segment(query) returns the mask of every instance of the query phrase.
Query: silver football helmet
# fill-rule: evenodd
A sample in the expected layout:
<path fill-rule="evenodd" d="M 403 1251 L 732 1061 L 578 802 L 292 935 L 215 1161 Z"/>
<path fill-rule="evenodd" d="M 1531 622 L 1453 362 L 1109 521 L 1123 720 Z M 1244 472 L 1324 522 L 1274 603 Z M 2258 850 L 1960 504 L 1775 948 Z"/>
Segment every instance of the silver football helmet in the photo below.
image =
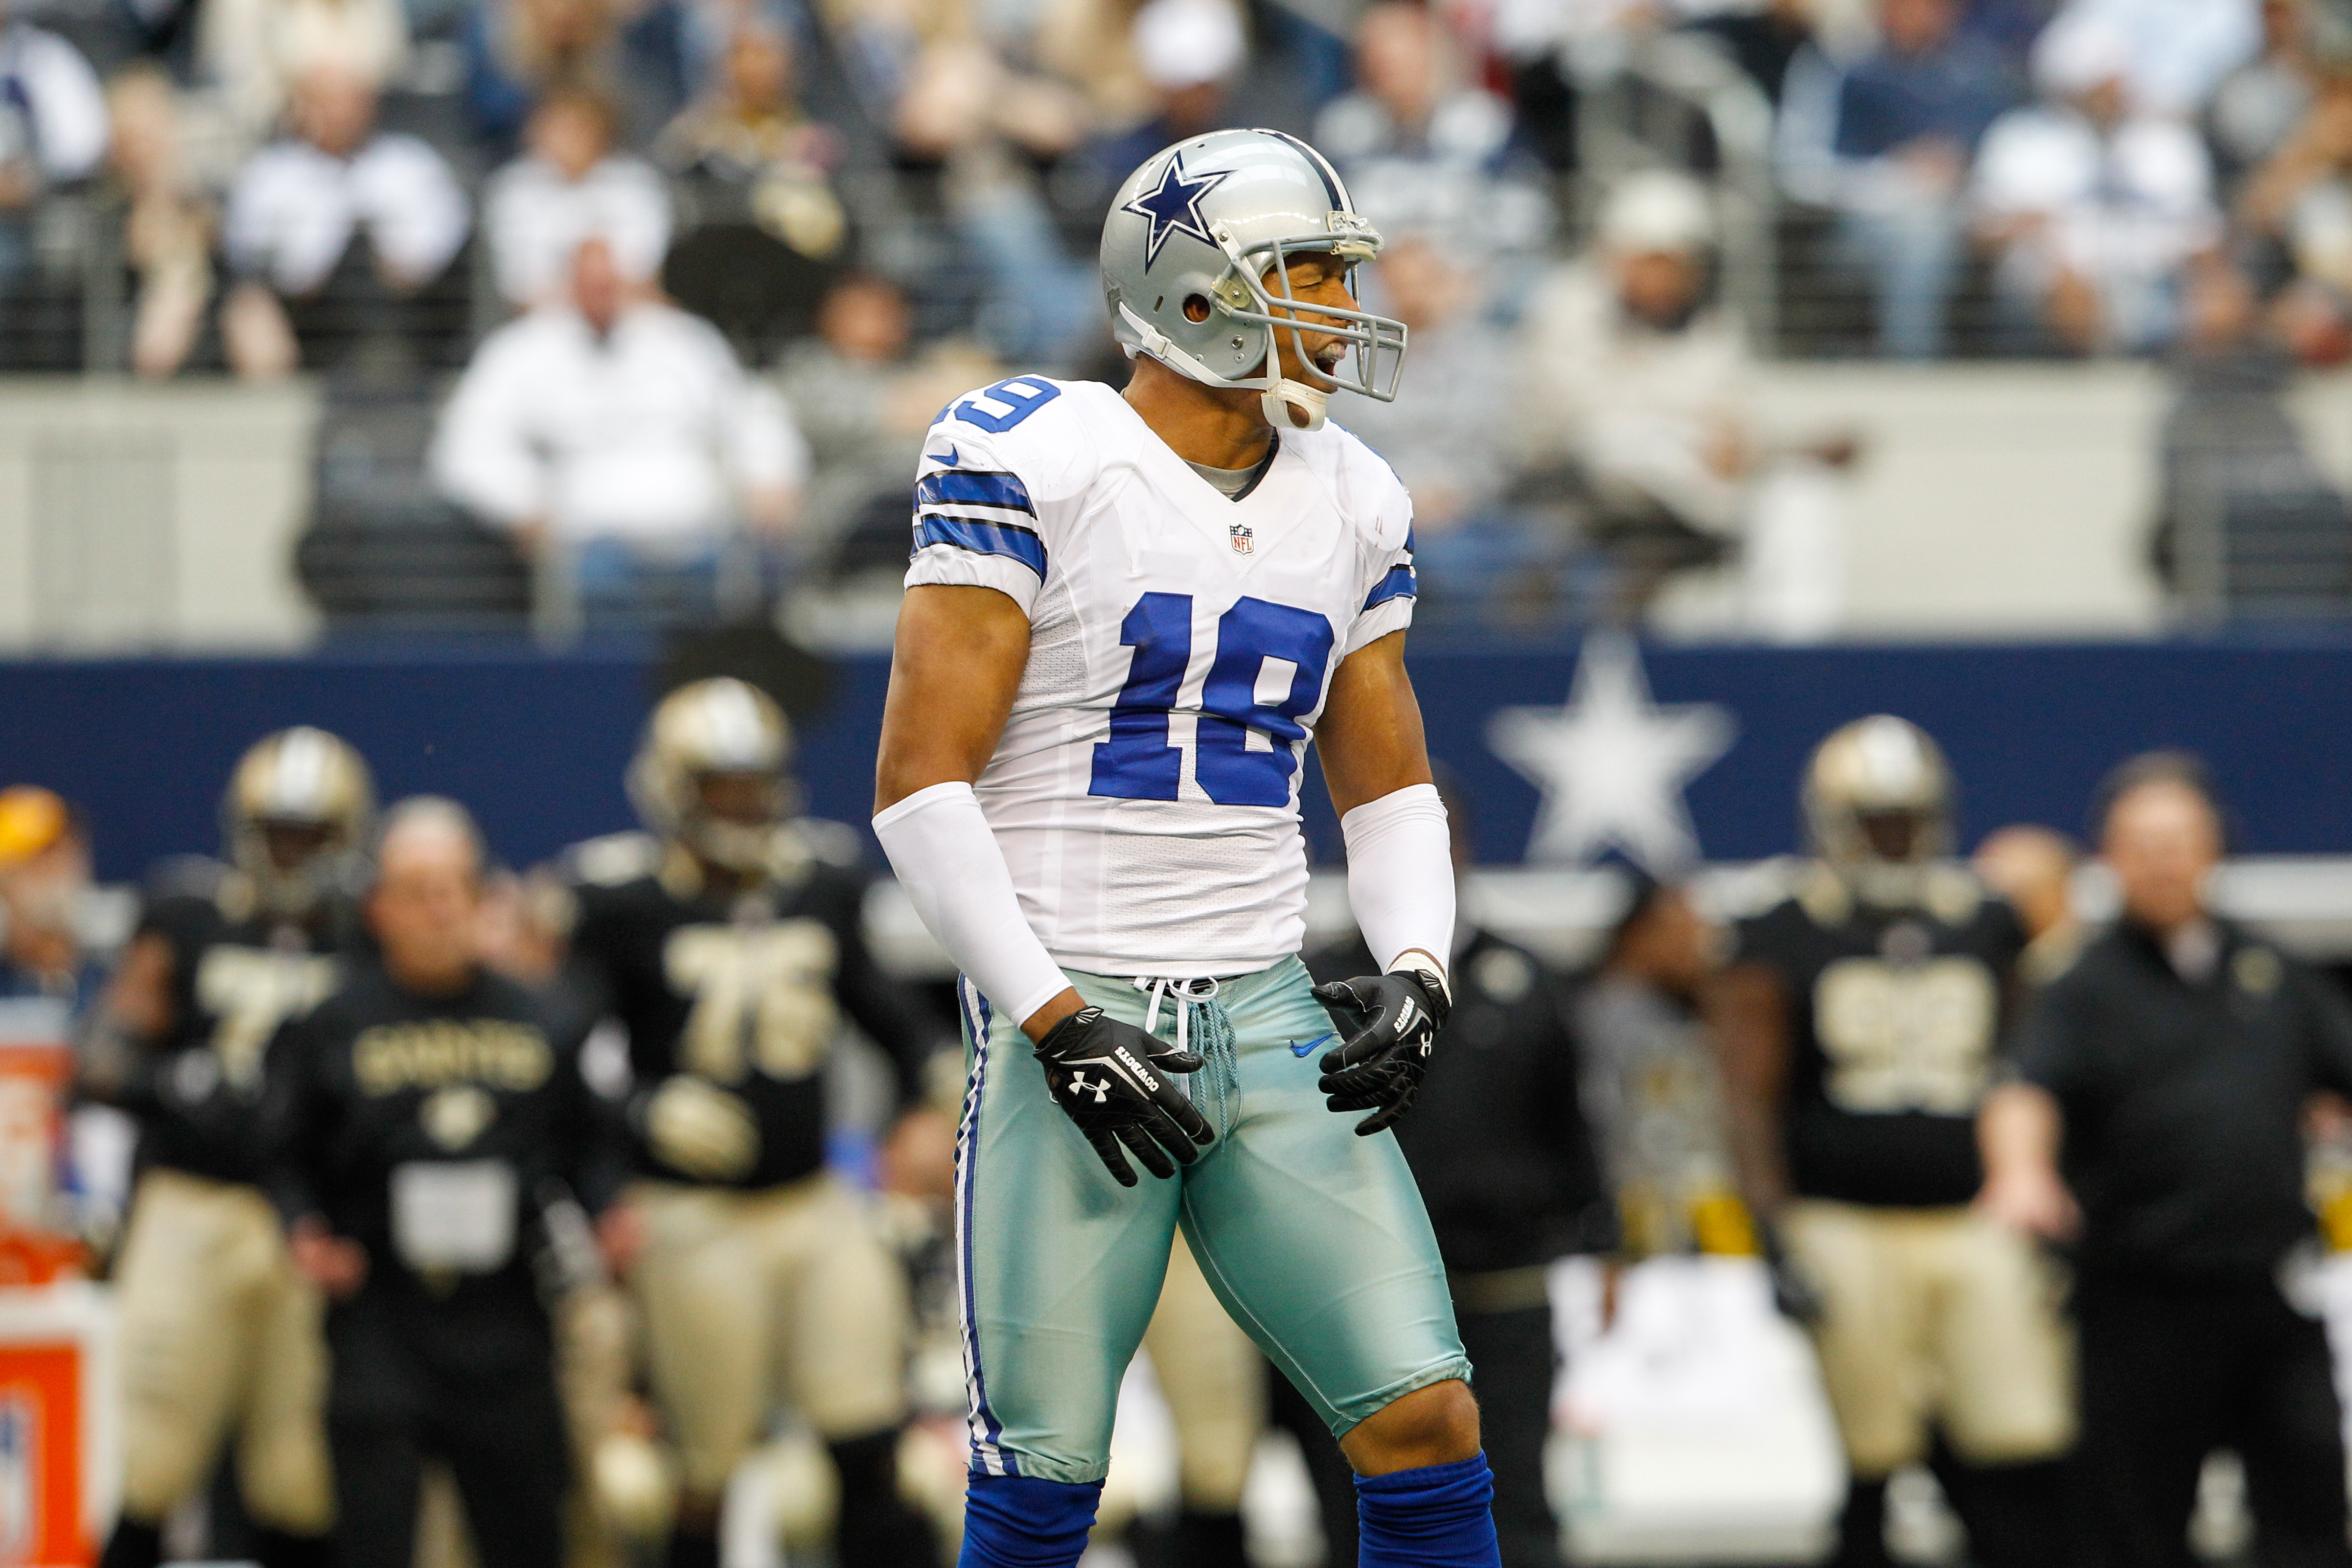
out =
<path fill-rule="evenodd" d="M 1099 258 L 1114 332 L 1129 355 L 1145 353 L 1188 378 L 1214 387 L 1260 389 L 1266 418 L 1278 428 L 1318 428 L 1332 391 L 1344 388 L 1386 402 L 1394 398 L 1406 345 L 1404 323 L 1363 310 L 1297 301 L 1291 293 L 1286 263 L 1298 253 L 1334 253 L 1352 267 L 1375 257 L 1383 244 L 1378 231 L 1352 210 L 1345 185 L 1328 162 L 1297 138 L 1268 130 L 1226 130 L 1188 139 L 1150 158 L 1120 187 L 1105 223 Z M 1340 341 L 1344 356 L 1327 369 L 1308 358 L 1303 332 Z M 1277 345 L 1285 331 L 1312 384 L 1284 377 Z"/>

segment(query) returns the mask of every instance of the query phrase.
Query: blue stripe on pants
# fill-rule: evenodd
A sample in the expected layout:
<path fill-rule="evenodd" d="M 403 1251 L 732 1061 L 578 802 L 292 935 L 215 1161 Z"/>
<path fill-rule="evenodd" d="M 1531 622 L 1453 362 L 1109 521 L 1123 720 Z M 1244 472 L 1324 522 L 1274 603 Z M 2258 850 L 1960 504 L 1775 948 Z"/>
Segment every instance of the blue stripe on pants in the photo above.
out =
<path fill-rule="evenodd" d="M 988 1048 L 992 1013 L 988 1002 L 967 979 L 959 979 L 959 990 L 972 1059 L 965 1111 L 959 1128 L 957 1154 L 958 1198 L 958 1276 L 962 1345 L 968 1382 L 968 1427 L 971 1451 L 971 1470 L 974 1475 L 1019 1476 L 1013 1458 L 1001 1450 L 1002 1428 L 989 1406 L 973 1310 L 971 1256 L 972 1236 L 971 1212 L 975 1187 L 977 1130 L 986 1088 Z"/>

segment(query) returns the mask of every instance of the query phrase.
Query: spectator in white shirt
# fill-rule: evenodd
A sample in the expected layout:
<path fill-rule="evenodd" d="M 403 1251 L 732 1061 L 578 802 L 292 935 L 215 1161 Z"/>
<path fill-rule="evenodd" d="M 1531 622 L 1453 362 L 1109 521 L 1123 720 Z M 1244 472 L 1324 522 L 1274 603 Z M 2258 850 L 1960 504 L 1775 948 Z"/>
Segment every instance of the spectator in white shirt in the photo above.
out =
<path fill-rule="evenodd" d="M 2076 353 L 2154 351 L 2168 344 L 2179 327 L 2180 283 L 2190 261 L 2212 249 L 2222 237 L 2207 150 L 2194 131 L 2179 120 L 2143 110 L 2132 98 L 2130 39 L 2101 26 L 2053 26 L 2037 46 L 2033 66 L 2044 102 L 2006 114 L 1988 135 L 1979 160 L 1975 194 L 1979 226 L 1999 252 L 1997 280 L 2011 317 L 2040 324 L 2061 346 Z"/>
<path fill-rule="evenodd" d="M 470 221 L 467 200 L 442 155 L 416 137 L 375 129 L 376 91 L 363 77 L 339 68 L 316 68 L 297 81 L 291 106 L 295 134 L 260 150 L 239 172 L 229 193 L 224 237 L 229 263 L 242 279 L 224 310 L 223 334 L 233 367 L 247 377 L 285 374 L 299 356 L 315 365 L 330 342 L 345 336 L 395 335 L 406 326 L 402 303 L 446 270 L 466 239 Z"/>
<path fill-rule="evenodd" d="M 510 301 L 526 307 L 562 296 L 570 263 L 582 243 L 592 237 L 604 239 L 627 283 L 641 284 L 656 275 L 668 247 L 672 217 L 660 175 L 644 160 L 614 151 L 615 114 L 612 105 L 588 89 L 562 86 L 546 94 L 535 110 L 526 130 L 528 152 L 495 175 L 486 198 L 486 220 L 498 289 Z"/>
<path fill-rule="evenodd" d="M 49 188 L 84 179 L 95 172 L 108 146 L 108 117 L 100 84 L 89 63 L 72 45 L 56 34 L 20 21 L 5 19 L 5 6 L 0 6 L 0 285 L 8 282 L 29 263 L 26 226 L 31 209 Z"/>
<path fill-rule="evenodd" d="M 1560 266 L 1540 280 L 1528 306 L 1520 341 L 1519 439 L 1524 461 L 1536 468 L 1565 461 L 1579 467 L 1612 506 L 1632 512 L 1659 508 L 1677 522 L 1707 534 L 1727 535 L 1736 526 L 1752 446 L 1748 382 L 1752 366 L 1738 324 L 1706 296 L 1706 276 L 1717 235 L 1712 203 L 1694 180 L 1672 171 L 1651 171 L 1626 178 L 1605 202 L 1593 254 Z"/>
<path fill-rule="evenodd" d="M 730 548 L 740 538 L 772 556 L 792 523 L 807 466 L 807 449 L 777 393 L 744 372 L 718 330 L 630 282 L 607 240 L 593 237 L 575 247 L 568 300 L 545 304 L 501 328 L 483 342 L 444 413 L 428 462 L 437 485 L 452 500 L 491 525 L 509 531 L 527 553 L 565 563 L 590 627 L 708 621 L 719 611 L 723 563 L 745 558 Z"/>

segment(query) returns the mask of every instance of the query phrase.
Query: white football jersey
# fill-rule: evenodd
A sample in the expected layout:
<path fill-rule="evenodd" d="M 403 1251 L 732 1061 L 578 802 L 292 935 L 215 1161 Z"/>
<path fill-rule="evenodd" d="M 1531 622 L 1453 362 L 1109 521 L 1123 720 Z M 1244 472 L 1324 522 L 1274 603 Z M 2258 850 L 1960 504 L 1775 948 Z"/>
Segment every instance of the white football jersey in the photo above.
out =
<path fill-rule="evenodd" d="M 1121 975 L 1229 975 L 1262 970 L 1301 948 L 1308 873 L 1297 808 L 1305 752 L 1339 660 L 1410 621 L 1415 594 L 1409 495 L 1385 462 L 1339 426 L 1287 433 L 1255 485 L 1232 500 L 1201 479 L 1109 385 L 1021 375 L 954 402 L 929 430 L 919 468 L 909 584 L 975 584 L 1003 591 L 1028 612 L 1033 633 L 1026 670 L 993 758 L 974 786 L 1033 928 L 1055 960 L 1071 969 Z"/>

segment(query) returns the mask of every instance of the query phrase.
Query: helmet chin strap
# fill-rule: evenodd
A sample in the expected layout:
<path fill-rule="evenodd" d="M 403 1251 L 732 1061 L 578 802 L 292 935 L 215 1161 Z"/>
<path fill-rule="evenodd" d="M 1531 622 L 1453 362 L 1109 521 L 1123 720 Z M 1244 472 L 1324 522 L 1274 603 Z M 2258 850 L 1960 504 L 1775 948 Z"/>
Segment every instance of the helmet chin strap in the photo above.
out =
<path fill-rule="evenodd" d="M 1323 427 L 1332 390 L 1279 376 L 1260 394 L 1263 416 L 1277 430 L 1314 431 Z M 1139 353 L 1157 360 L 1187 378 L 1213 387 L 1250 386 L 1251 381 L 1237 382 L 1216 375 L 1192 355 L 1189 355 L 1122 300 L 1118 308 L 1122 318 L 1139 341 L 1127 351 L 1131 357 Z M 1266 329 L 1267 356 L 1271 361 L 1277 352 L 1272 328 Z"/>
<path fill-rule="evenodd" d="M 1318 430 L 1325 423 L 1331 390 L 1320 388 L 1283 377 L 1261 395 L 1263 416 L 1278 430 Z"/>

